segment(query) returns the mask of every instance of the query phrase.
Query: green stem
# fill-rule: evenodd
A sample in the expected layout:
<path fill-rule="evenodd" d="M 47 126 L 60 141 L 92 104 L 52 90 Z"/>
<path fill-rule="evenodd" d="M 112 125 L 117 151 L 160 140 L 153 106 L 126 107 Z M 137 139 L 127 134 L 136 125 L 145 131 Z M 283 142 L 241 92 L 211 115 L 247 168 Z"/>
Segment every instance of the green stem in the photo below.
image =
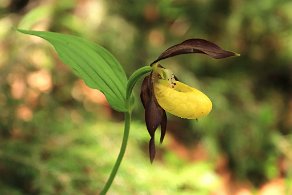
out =
<path fill-rule="evenodd" d="M 145 66 L 141 68 L 140 68 L 133 73 L 130 77 L 127 85 L 126 98 L 126 99 L 130 99 L 131 93 L 132 95 L 133 88 L 138 80 L 146 74 L 150 72 L 153 68 L 149 66 Z"/>
<path fill-rule="evenodd" d="M 114 179 L 120 166 L 122 160 L 125 153 L 125 152 L 127 145 L 129 135 L 131 119 L 131 113 L 129 112 L 125 112 L 125 118 L 124 131 L 123 140 L 121 146 L 120 151 L 114 166 L 108 179 L 103 189 L 100 193 L 101 195 L 105 195 L 111 186 Z"/>
<path fill-rule="evenodd" d="M 146 74 L 152 71 L 152 67 L 148 66 L 146 66 L 137 70 L 131 75 L 127 84 L 126 98 L 127 102 L 126 103 L 128 108 L 128 112 L 125 112 L 125 120 L 124 131 L 123 140 L 121 146 L 120 151 L 114 166 L 108 179 L 104 187 L 100 193 L 101 195 L 105 195 L 111 186 L 114 179 L 120 166 L 122 160 L 126 150 L 129 135 L 131 119 L 131 95 L 134 87 L 138 80 Z"/>

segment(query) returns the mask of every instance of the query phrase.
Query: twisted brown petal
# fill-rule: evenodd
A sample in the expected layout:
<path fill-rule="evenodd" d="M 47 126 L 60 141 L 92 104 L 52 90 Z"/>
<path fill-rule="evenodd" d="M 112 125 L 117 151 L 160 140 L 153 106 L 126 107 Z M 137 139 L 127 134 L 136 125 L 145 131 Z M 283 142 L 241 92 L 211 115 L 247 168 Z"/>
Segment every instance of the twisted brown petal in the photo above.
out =
<path fill-rule="evenodd" d="M 155 137 L 154 136 L 152 137 L 151 138 L 149 142 L 149 150 L 150 162 L 152 163 L 155 157 L 156 152 L 155 147 Z"/>
<path fill-rule="evenodd" d="M 140 97 L 144 108 L 146 108 L 146 106 L 150 100 L 151 92 L 149 88 L 150 82 L 150 75 L 149 75 L 145 77 L 142 83 L 141 88 Z"/>
<path fill-rule="evenodd" d="M 167 120 L 165 111 L 159 106 L 154 95 L 151 77 L 152 77 L 152 72 L 150 75 L 145 77 L 142 83 L 140 97 L 145 110 L 145 120 L 147 128 L 148 131 L 151 137 L 150 141 L 149 142 L 149 154 L 151 163 L 152 163 L 155 157 L 155 132 L 159 125 L 161 125 L 161 139 L 159 140 L 163 140 L 165 133 Z"/>
<path fill-rule="evenodd" d="M 217 45 L 213 43 L 203 39 L 188 39 L 179 44 L 173 46 L 164 51 L 155 61 L 151 63 L 151 65 L 163 59 L 164 59 L 178 55 L 192 53 L 202 53 L 214 58 L 218 59 L 238 55 L 236 53 L 224 50 Z"/>
<path fill-rule="evenodd" d="M 154 97 L 151 97 L 150 100 L 146 106 L 145 111 L 145 118 L 146 124 L 149 134 L 153 137 L 156 130 L 161 123 L 162 122 L 162 118 L 164 110 L 159 106 L 157 104 L 155 99 L 154 101 Z"/>
<path fill-rule="evenodd" d="M 163 114 L 161 124 L 161 132 L 160 143 L 162 143 L 164 139 L 166 132 L 167 120 L 167 116 L 165 111 L 163 109 Z"/>
<path fill-rule="evenodd" d="M 150 75 L 145 77 L 142 83 L 140 97 L 142 102 L 145 109 L 145 120 L 148 131 L 152 138 L 152 135 L 153 137 L 156 130 L 161 123 L 163 115 L 164 110 L 159 106 L 156 100 L 153 92 L 152 81 L 151 82 L 152 72 Z"/>

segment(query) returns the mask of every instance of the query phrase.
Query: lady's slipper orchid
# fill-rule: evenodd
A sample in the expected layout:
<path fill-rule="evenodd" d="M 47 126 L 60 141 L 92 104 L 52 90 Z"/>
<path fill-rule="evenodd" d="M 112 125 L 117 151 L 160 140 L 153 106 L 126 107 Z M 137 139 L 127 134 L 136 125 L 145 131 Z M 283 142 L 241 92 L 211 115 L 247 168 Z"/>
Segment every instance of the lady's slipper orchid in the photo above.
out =
<path fill-rule="evenodd" d="M 165 111 L 182 118 L 191 119 L 196 119 L 208 115 L 212 108 L 212 102 L 204 93 L 179 81 L 171 71 L 161 66 L 158 62 L 161 60 L 177 55 L 191 53 L 201 53 L 217 59 L 238 55 L 238 54 L 229 51 L 225 51 L 215 44 L 202 39 L 190 39 L 173 46 L 164 51 L 151 65 L 153 68 L 152 72 L 144 78 L 141 89 L 140 97 L 145 110 L 145 119 L 147 128 L 151 138 L 149 144 L 149 153 L 151 163 L 154 159 L 155 155 L 155 132 L 159 125 L 161 126 L 161 132 L 160 143 L 162 143 L 166 132 L 167 118 Z"/>

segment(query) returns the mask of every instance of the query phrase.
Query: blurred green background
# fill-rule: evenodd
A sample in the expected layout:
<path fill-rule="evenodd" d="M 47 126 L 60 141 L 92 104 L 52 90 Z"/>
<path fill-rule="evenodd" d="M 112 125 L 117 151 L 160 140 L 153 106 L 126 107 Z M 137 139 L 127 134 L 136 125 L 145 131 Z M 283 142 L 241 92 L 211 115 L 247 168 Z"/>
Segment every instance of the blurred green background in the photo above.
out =
<path fill-rule="evenodd" d="M 205 92 L 213 102 L 213 110 L 209 116 L 198 121 L 181 119 L 170 115 L 165 142 L 161 145 L 157 144 L 157 156 L 153 164 L 149 162 L 147 146 L 150 138 L 144 124 L 144 111 L 139 100 L 134 112 L 128 147 L 123 161 L 109 194 L 223 194 L 269 194 L 290 194 L 292 182 L 292 2 L 288 0 L 267 0 L 263 1 L 241 0 L 141 0 L 137 1 L 131 0 L 118 1 L 114 0 L 51 0 L 17 1 L 1 0 L 0 7 L 0 184 L 0 195 L 35 194 L 97 194 L 106 181 L 118 153 L 123 133 L 123 115 L 110 109 L 103 95 L 96 90 L 91 90 L 69 70 L 67 66 L 61 63 L 52 47 L 43 40 L 16 32 L 16 28 L 52 31 L 82 36 L 105 47 L 114 54 L 124 67 L 128 75 L 138 68 L 148 64 L 155 59 L 168 47 L 189 38 L 203 38 L 216 43 L 225 49 L 240 53 L 241 57 L 215 60 L 199 54 L 185 55 L 162 61 L 162 65 L 172 70 L 180 80 Z M 137 98 L 140 87 L 136 87 Z"/>

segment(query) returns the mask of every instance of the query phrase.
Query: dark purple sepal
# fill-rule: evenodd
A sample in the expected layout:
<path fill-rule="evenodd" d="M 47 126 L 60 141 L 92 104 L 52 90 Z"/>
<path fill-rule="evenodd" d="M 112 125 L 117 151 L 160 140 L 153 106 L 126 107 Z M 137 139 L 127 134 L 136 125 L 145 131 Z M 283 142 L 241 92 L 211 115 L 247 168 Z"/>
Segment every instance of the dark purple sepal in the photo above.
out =
<path fill-rule="evenodd" d="M 152 163 L 155 157 L 155 133 L 158 127 L 161 126 L 161 132 L 160 143 L 162 143 L 166 132 L 167 117 L 164 109 L 160 107 L 156 99 L 154 92 L 152 80 L 153 73 L 151 71 L 151 74 L 145 77 L 142 83 L 140 95 L 141 100 L 145 110 L 145 120 L 146 126 L 151 138 L 149 142 L 149 154 L 151 163 Z"/>
<path fill-rule="evenodd" d="M 163 113 L 161 123 L 161 132 L 160 143 L 164 143 L 163 142 L 166 132 L 167 120 L 167 116 L 165 111 L 163 109 Z"/>
<path fill-rule="evenodd" d="M 156 152 L 155 147 L 155 138 L 156 137 L 152 136 L 149 142 L 149 152 L 150 162 L 152 163 L 155 157 Z"/>
<path fill-rule="evenodd" d="M 178 55 L 184 54 L 195 53 L 200 53 L 205 54 L 216 59 L 226 58 L 229 57 L 238 55 L 236 53 L 224 50 L 217 45 L 213 43 L 203 39 L 188 39 L 179 44 L 173 46 L 164 51 L 155 61 L 150 64 L 152 65 L 161 60 Z"/>
<path fill-rule="evenodd" d="M 150 75 L 149 75 L 145 77 L 142 83 L 141 88 L 140 96 L 141 100 L 142 103 L 144 108 L 146 108 L 146 106 L 150 100 L 151 92 L 150 88 L 149 90 L 150 82 Z"/>
<path fill-rule="evenodd" d="M 145 111 L 145 119 L 147 128 L 150 135 L 153 136 L 156 130 L 161 123 L 162 122 L 163 112 L 164 110 L 159 106 L 157 104 L 153 96 L 152 98 L 151 96 L 150 100 L 146 106 Z"/>

